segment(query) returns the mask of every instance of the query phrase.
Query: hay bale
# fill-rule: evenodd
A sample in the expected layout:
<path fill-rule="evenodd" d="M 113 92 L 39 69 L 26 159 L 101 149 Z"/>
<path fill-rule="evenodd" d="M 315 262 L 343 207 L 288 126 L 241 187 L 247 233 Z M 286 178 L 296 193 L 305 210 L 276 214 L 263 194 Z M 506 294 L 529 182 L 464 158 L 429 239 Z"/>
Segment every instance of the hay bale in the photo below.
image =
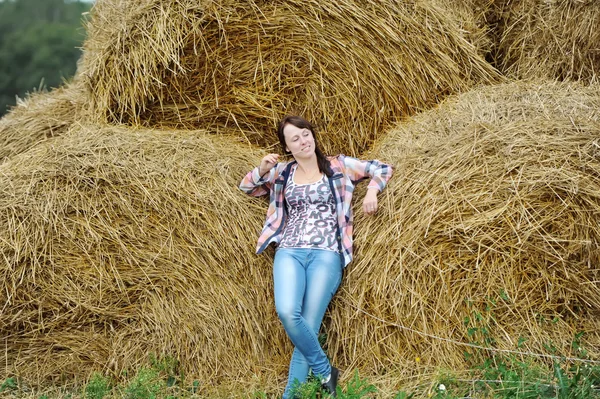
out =
<path fill-rule="evenodd" d="M 436 109 L 419 115 L 393 129 L 368 156 L 390 161 L 397 169 L 381 200 L 381 212 L 376 218 L 364 218 L 359 211 L 356 221 L 356 263 L 350 266 L 332 315 L 332 349 L 338 363 L 356 365 L 370 373 L 393 372 L 404 367 L 423 371 L 435 365 L 461 370 L 469 366 L 462 352 L 477 355 L 478 351 L 455 342 L 474 343 L 493 348 L 551 354 L 545 345 L 555 345 L 556 355 L 581 356 L 571 345 L 577 332 L 584 331 L 584 346 L 598 360 L 600 300 L 600 175 L 600 89 L 596 86 L 519 82 L 479 89 L 448 100 Z M 423 359 L 419 365 L 413 361 L 416 357 Z"/>
<path fill-rule="evenodd" d="M 0 121 L 0 161 L 22 152 L 26 151 L 36 144 L 49 138 L 57 136 L 65 132 L 76 120 L 85 118 L 85 104 L 87 100 L 84 88 L 78 82 L 74 82 L 48 92 L 37 92 L 29 94 L 25 99 L 19 101 Z"/>
<path fill-rule="evenodd" d="M 271 269 L 268 258 L 254 255 L 255 241 L 264 221 L 265 201 L 245 196 L 237 187 L 242 176 L 263 154 L 233 138 L 196 131 L 188 132 L 135 130 L 119 127 L 83 126 L 16 156 L 0 166 L 0 252 L 4 261 L 0 264 L 0 298 L 4 305 L 0 317 L 0 333 L 5 339 L 5 350 L 0 351 L 0 363 L 6 366 L 4 375 L 19 375 L 29 383 L 85 379 L 93 369 L 122 378 L 126 369 L 130 375 L 141 365 L 148 364 L 150 355 L 173 357 L 181 363 L 180 369 L 188 378 L 200 381 L 199 393 L 227 387 L 233 392 L 243 384 L 263 384 L 262 378 L 283 375 L 291 348 L 276 317 L 272 297 Z"/>
<path fill-rule="evenodd" d="M 326 151 L 358 155 L 393 121 L 433 105 L 449 94 L 464 90 L 476 84 L 496 81 L 499 75 L 478 53 L 478 48 L 467 39 L 480 36 L 471 12 L 460 15 L 435 1 L 367 2 L 359 0 L 327 1 L 238 1 L 148 0 L 133 2 L 102 0 L 95 4 L 89 24 L 82 70 L 92 97 L 94 111 L 105 121 L 156 126 L 234 130 L 252 143 L 271 145 L 275 140 L 274 127 L 284 114 L 301 114 L 317 123 L 327 134 L 323 141 Z"/>
<path fill-rule="evenodd" d="M 486 0 L 478 1 L 488 6 L 485 18 L 492 32 L 494 45 L 491 51 L 490 58 L 494 59 L 493 63 L 498 69 L 511 78 L 545 78 L 567 80 L 597 81 L 600 68 L 600 2 L 593 0 L 523 0 L 491 3 Z"/>
<path fill-rule="evenodd" d="M 201 394 L 246 393 L 255 388 L 275 393 L 282 390 L 291 347 L 275 314 L 271 293 L 271 256 L 254 256 L 255 241 L 265 216 L 266 202 L 244 196 L 237 188 L 241 176 L 264 155 L 236 138 L 199 131 L 164 131 L 119 127 L 75 126 L 70 131 L 0 164 L 0 207 L 1 299 L 5 305 L 0 316 L 0 332 L 6 339 L 0 358 L 7 375 L 17 374 L 32 382 L 82 380 L 94 370 L 119 376 L 146 363 L 150 354 L 175 357 L 187 378 L 199 380 Z M 516 349 L 548 354 L 544 345 L 552 343 L 560 355 L 577 356 L 570 345 L 576 332 L 585 331 L 583 343 L 594 357 L 600 344 L 598 273 L 600 197 L 599 156 L 600 92 L 596 86 L 520 82 L 480 89 L 454 98 L 392 130 L 368 156 L 391 162 L 398 169 L 381 199 L 380 215 L 365 219 L 357 209 L 356 254 L 327 319 L 328 352 L 349 377 L 353 367 L 391 393 L 400 376 L 432 371 L 433 367 L 467 368 L 462 351 L 478 352 L 456 343 L 475 341 L 501 349 Z"/>

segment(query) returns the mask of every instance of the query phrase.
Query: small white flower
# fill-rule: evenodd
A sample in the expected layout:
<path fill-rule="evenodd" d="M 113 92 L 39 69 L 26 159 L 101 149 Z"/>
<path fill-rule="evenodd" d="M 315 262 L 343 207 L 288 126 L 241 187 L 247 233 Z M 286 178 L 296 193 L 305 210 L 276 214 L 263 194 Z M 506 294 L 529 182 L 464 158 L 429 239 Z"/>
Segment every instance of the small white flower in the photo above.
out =
<path fill-rule="evenodd" d="M 439 384 L 438 389 L 440 391 L 445 391 L 446 389 L 445 385 L 443 384 Z"/>

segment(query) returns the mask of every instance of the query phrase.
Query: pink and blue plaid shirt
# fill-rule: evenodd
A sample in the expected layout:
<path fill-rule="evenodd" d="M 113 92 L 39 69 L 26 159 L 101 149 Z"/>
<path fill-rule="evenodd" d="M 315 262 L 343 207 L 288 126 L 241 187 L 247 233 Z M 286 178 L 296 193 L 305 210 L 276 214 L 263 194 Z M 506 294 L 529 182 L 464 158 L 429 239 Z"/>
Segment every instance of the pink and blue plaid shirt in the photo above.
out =
<path fill-rule="evenodd" d="M 351 202 L 355 184 L 370 177 L 369 188 L 376 188 L 381 192 L 392 175 L 392 167 L 376 160 L 364 161 L 354 158 L 340 155 L 329 159 L 333 173 L 329 180 L 330 188 L 335 198 L 340 250 L 344 260 L 344 267 L 349 264 L 352 259 L 352 243 L 353 221 Z M 255 168 L 244 177 L 239 187 L 248 194 L 256 197 L 270 194 L 270 202 L 267 212 L 266 221 L 258 240 L 257 249 L 258 255 L 270 244 L 280 242 L 287 215 L 284 198 L 284 191 L 286 183 L 292 169 L 297 167 L 297 163 L 293 161 L 285 163 L 279 163 L 263 176 L 259 176 L 259 167 Z"/>

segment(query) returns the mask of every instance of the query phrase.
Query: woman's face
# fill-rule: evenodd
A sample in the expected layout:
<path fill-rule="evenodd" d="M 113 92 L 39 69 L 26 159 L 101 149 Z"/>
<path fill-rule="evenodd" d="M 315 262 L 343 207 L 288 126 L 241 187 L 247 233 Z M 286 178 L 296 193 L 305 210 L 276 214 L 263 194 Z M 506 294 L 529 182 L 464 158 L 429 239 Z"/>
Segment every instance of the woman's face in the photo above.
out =
<path fill-rule="evenodd" d="M 309 158 L 315 155 L 315 143 L 313 135 L 309 129 L 296 127 L 295 125 L 289 123 L 284 126 L 283 133 L 285 138 L 286 148 L 295 158 Z"/>

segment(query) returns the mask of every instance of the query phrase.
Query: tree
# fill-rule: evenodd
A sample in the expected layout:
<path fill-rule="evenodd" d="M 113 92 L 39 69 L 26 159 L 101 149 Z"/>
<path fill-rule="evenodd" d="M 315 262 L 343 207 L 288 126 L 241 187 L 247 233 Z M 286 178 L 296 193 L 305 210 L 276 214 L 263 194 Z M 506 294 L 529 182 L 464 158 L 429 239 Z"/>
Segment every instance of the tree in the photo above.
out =
<path fill-rule="evenodd" d="M 76 64 L 81 54 L 80 48 L 85 37 L 81 21 L 82 13 L 89 11 L 91 4 L 78 1 L 56 0 L 5 0 L 0 3 L 0 116 L 6 112 L 8 107 L 15 105 L 15 96 L 23 97 L 26 93 L 36 89 L 43 85 L 44 88 L 54 88 L 73 76 L 76 70 Z"/>

